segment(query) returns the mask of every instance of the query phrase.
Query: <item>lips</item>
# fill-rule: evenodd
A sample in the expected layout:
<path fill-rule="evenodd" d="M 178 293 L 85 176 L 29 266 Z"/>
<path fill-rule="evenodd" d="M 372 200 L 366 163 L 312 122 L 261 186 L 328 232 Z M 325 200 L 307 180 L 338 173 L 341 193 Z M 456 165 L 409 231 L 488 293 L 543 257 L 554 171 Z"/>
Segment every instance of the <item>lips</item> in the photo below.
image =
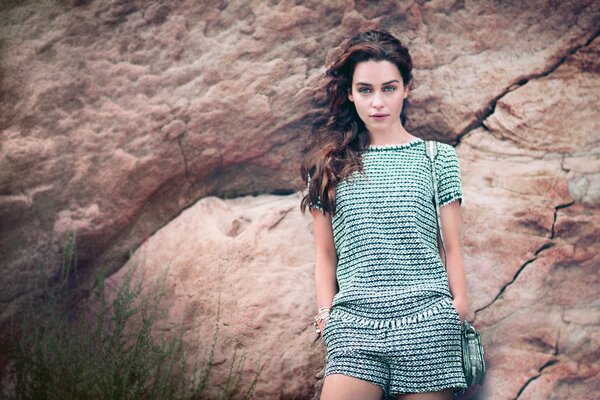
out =
<path fill-rule="evenodd" d="M 370 114 L 370 119 L 371 118 L 376 121 L 384 121 L 389 115 L 390 114 L 380 113 L 376 113 L 371 115 Z"/>

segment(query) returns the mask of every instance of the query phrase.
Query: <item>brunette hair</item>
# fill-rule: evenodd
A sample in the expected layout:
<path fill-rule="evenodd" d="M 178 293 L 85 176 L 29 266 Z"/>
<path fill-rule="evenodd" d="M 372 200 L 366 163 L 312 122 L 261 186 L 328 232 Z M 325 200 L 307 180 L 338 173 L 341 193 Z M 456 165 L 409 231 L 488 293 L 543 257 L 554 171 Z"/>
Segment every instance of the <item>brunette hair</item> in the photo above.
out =
<path fill-rule="evenodd" d="M 396 38 L 385 30 L 368 30 L 357 34 L 342 44 L 341 54 L 336 57 L 325 72 L 327 80 L 325 87 L 327 110 L 324 124 L 317 132 L 311 148 L 303 160 L 300 170 L 305 189 L 308 184 L 308 192 L 302 199 L 300 207 L 303 214 L 307 206 L 312 210 L 318 199 L 324 212 L 335 214 L 335 191 L 337 184 L 354 171 L 363 171 L 362 161 L 360 155 L 369 144 L 368 132 L 363 122 L 357 113 L 354 105 L 347 96 L 351 90 L 354 71 L 358 63 L 371 60 L 378 61 L 386 60 L 396 65 L 402 77 L 404 87 L 412 87 L 413 81 L 412 72 L 413 64 L 408 49 Z M 400 117 L 403 126 L 406 121 L 406 111 L 409 101 L 405 98 Z"/>

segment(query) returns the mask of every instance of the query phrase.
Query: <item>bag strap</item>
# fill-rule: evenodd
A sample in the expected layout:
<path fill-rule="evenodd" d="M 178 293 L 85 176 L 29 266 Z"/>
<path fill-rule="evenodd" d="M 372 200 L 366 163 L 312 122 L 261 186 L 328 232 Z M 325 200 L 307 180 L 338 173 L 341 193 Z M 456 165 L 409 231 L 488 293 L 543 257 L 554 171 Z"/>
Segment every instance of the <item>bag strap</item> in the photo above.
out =
<path fill-rule="evenodd" d="M 433 181 L 434 191 L 434 203 L 437 217 L 436 222 L 437 229 L 436 230 L 436 234 L 440 233 L 439 234 L 441 241 L 444 254 L 444 260 L 447 260 L 447 255 L 446 253 L 440 216 L 440 212 L 438 194 L 436 173 L 435 164 L 435 159 L 437 155 L 437 145 L 436 141 L 425 141 L 425 145 L 426 153 L 429 158 L 431 162 L 432 177 Z"/>

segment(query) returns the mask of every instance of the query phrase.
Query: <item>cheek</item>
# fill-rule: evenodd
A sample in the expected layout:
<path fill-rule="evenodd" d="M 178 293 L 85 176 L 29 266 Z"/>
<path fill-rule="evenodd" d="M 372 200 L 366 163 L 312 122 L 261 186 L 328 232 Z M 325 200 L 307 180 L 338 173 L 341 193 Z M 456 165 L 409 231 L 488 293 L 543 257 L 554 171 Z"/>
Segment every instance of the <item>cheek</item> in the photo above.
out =
<path fill-rule="evenodd" d="M 403 100 L 402 96 L 400 95 L 398 96 L 394 96 L 394 97 L 389 99 L 389 100 L 387 103 L 389 107 L 398 108 L 402 106 Z"/>
<path fill-rule="evenodd" d="M 359 114 L 363 114 L 367 111 L 369 107 L 368 103 L 369 102 L 364 99 L 358 98 L 355 97 L 355 99 L 354 104 L 356 109 Z"/>

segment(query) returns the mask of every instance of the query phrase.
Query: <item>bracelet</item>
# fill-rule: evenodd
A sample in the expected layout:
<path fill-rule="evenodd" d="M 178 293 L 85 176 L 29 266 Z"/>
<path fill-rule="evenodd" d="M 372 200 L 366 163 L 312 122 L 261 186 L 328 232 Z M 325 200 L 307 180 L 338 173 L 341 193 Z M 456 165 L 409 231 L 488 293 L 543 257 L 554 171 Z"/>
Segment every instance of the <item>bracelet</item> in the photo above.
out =
<path fill-rule="evenodd" d="M 331 310 L 331 308 L 327 307 L 321 307 L 323 308 L 319 308 L 318 313 L 317 315 L 328 314 Z"/>
<path fill-rule="evenodd" d="M 329 316 L 331 310 L 332 309 L 327 307 L 324 307 L 320 308 L 316 316 L 315 317 L 315 321 L 325 319 Z"/>
<path fill-rule="evenodd" d="M 327 320 L 329 317 L 331 310 L 331 308 L 327 307 L 322 307 L 315 316 L 313 325 L 315 326 L 315 330 L 317 334 L 321 334 L 321 330 L 319 329 L 318 322 L 320 321 Z"/>

